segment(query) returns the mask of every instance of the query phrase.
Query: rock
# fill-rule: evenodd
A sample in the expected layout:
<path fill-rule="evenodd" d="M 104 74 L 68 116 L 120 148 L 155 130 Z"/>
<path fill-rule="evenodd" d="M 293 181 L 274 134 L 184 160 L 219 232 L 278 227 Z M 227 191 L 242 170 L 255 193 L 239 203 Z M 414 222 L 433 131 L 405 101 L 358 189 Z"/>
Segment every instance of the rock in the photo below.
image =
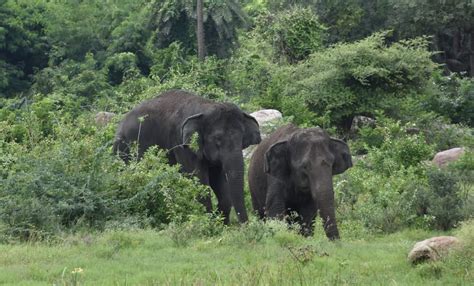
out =
<path fill-rule="evenodd" d="M 256 119 L 260 126 L 265 125 L 272 121 L 280 119 L 282 119 L 282 114 L 280 111 L 273 109 L 263 109 L 265 110 L 261 110 L 251 113 L 250 115 L 252 116 Z"/>
<path fill-rule="evenodd" d="M 451 236 L 438 236 L 440 237 L 435 237 L 418 242 L 415 245 L 408 255 L 408 259 L 412 264 L 416 264 L 421 262 L 430 261 L 435 261 L 446 255 L 455 245 L 459 244 L 459 240 L 455 237 Z"/>
<path fill-rule="evenodd" d="M 353 135 L 357 134 L 358 130 L 362 128 L 363 127 L 375 127 L 376 121 L 375 119 L 368 117 L 358 115 L 360 116 L 355 116 L 352 121 L 351 127 L 350 129 L 350 133 Z"/>
<path fill-rule="evenodd" d="M 107 125 L 112 119 L 115 115 L 114 113 L 101 111 L 102 112 L 98 112 L 95 116 L 95 122 L 97 126 L 101 126 L 102 127 Z"/>
<path fill-rule="evenodd" d="M 275 130 L 278 126 L 271 124 L 277 122 L 282 119 L 282 114 L 280 111 L 273 109 L 266 109 L 260 110 L 249 114 L 254 117 L 257 121 L 259 123 L 261 136 L 262 140 L 269 134 Z M 243 155 L 245 159 L 250 158 L 256 146 L 257 145 L 253 145 L 243 150 Z"/>
<path fill-rule="evenodd" d="M 448 150 L 442 151 L 436 154 L 433 159 L 432 162 L 439 167 L 442 167 L 446 165 L 451 162 L 457 161 L 464 152 L 464 148 L 453 148 Z"/>

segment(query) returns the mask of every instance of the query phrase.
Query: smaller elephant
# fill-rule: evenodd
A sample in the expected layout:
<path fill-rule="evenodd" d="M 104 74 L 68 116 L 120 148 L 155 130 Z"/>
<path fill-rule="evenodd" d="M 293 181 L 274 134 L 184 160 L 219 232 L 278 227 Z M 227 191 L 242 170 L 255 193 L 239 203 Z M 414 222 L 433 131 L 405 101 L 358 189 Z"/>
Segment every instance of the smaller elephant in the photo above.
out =
<path fill-rule="evenodd" d="M 253 207 L 260 217 L 279 218 L 286 218 L 300 224 L 302 235 L 313 235 L 313 222 L 318 210 L 322 219 L 326 235 L 330 240 L 339 239 L 339 235 L 335 215 L 334 194 L 332 176 L 343 172 L 352 166 L 350 151 L 346 143 L 337 139 L 330 138 L 326 131 L 318 127 L 304 129 L 291 124 L 279 128 L 257 146 L 250 161 L 249 172 L 249 184 Z M 292 212 L 297 212 L 297 217 L 288 216 Z"/>

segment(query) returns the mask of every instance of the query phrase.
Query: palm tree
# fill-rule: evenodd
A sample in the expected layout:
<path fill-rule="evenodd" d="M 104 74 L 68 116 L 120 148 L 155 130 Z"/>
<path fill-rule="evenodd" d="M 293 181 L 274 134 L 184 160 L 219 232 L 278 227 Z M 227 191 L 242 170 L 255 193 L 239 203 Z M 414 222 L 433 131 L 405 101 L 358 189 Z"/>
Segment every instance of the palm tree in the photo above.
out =
<path fill-rule="evenodd" d="M 171 42 L 180 41 L 184 47 L 191 50 L 196 48 L 196 41 L 199 55 L 199 45 L 198 16 L 201 17 L 198 7 L 202 2 L 202 25 L 203 29 L 202 46 L 205 55 L 206 52 L 222 57 L 227 56 L 229 51 L 237 37 L 237 28 L 246 24 L 248 18 L 236 0 L 156 0 L 151 4 L 153 10 L 151 20 L 151 29 L 155 30 L 157 34 L 157 44 L 161 47 L 167 47 Z"/>

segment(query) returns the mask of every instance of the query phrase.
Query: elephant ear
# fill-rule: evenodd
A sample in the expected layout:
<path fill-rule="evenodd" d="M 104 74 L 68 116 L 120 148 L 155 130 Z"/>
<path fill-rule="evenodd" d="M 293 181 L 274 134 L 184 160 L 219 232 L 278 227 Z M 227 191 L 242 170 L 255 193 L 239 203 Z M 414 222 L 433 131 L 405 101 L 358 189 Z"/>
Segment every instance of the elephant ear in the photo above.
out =
<path fill-rule="evenodd" d="M 244 112 L 244 132 L 242 141 L 243 149 L 244 149 L 251 145 L 257 144 L 261 142 L 261 139 L 259 125 L 256 119 L 250 115 Z"/>
<path fill-rule="evenodd" d="M 276 177 L 280 177 L 288 171 L 288 146 L 287 141 L 280 141 L 270 146 L 270 147 L 267 151 L 264 156 L 264 172 Z"/>
<path fill-rule="evenodd" d="M 203 115 L 204 114 L 200 113 L 189 117 L 185 119 L 185 120 L 182 124 L 181 128 L 182 140 L 182 144 L 190 144 L 191 138 L 194 133 L 199 131 L 201 119 Z"/>
<path fill-rule="evenodd" d="M 335 158 L 332 170 L 333 170 L 333 175 L 341 174 L 342 173 L 352 166 L 352 161 L 350 151 L 348 146 L 344 141 L 337 139 L 331 138 L 331 141 L 330 148 Z"/>

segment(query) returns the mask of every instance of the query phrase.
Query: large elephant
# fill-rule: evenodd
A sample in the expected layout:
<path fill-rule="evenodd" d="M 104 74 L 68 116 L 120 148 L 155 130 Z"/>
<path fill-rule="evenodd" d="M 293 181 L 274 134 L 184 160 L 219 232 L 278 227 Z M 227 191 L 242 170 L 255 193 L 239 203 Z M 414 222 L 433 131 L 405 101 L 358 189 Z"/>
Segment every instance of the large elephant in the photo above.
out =
<path fill-rule="evenodd" d="M 263 141 L 255 150 L 250 161 L 249 174 L 249 183 L 253 207 L 260 217 L 278 218 L 291 217 L 290 212 L 296 212 L 297 216 L 291 219 L 299 223 L 303 234 L 312 236 L 313 222 L 318 210 L 323 221 L 325 233 L 330 240 L 339 239 L 339 234 L 336 222 L 332 176 L 343 172 L 352 166 L 352 162 L 349 148 L 343 141 L 332 138 L 320 127 L 303 129 L 291 124 L 281 127 Z"/>
<path fill-rule="evenodd" d="M 138 141 L 138 154 L 140 158 L 149 147 L 155 145 L 168 150 L 168 158 L 171 164 L 181 163 L 182 171 L 195 174 L 203 184 L 210 185 L 218 199 L 218 209 L 224 214 L 224 222 L 228 224 L 231 207 L 234 207 L 240 222 L 244 222 L 248 219 L 244 201 L 244 165 L 242 149 L 261 141 L 258 123 L 253 117 L 240 110 L 236 105 L 229 103 L 220 103 L 211 101 L 182 90 L 170 90 L 155 98 L 144 102 L 133 109 L 127 114 L 119 126 L 114 145 L 114 152 L 118 153 L 125 161 L 129 161 L 130 143 Z M 208 212 L 212 211 L 210 194 L 201 199 Z M 197 137 L 198 149 L 188 146 Z"/>

